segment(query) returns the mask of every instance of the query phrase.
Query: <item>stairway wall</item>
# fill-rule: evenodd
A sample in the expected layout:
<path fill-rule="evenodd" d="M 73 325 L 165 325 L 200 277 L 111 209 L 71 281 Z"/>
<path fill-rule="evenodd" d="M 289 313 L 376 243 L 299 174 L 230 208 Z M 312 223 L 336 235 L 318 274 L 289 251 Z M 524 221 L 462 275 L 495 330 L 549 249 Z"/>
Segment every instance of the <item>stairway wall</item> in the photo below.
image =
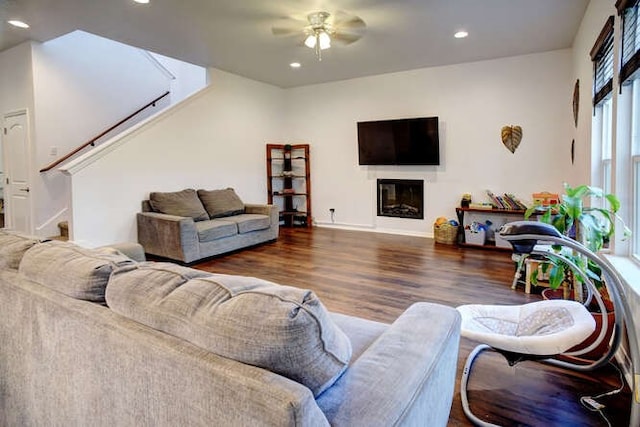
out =
<path fill-rule="evenodd" d="M 98 134 L 169 89 L 171 80 L 157 68 L 139 49 L 80 31 L 76 31 L 45 43 L 33 45 L 33 80 L 35 108 L 34 133 L 34 215 L 35 233 L 42 235 L 49 235 L 56 230 L 56 224 L 63 219 L 69 219 L 66 210 L 70 203 L 70 180 L 56 170 L 41 174 L 37 171 Z M 154 113 L 153 108 L 148 114 Z"/>
<path fill-rule="evenodd" d="M 123 135 L 105 143 L 91 155 L 83 156 L 67 166 L 66 173 L 70 174 L 73 188 L 71 239 L 85 246 L 98 246 L 123 241 L 137 241 L 136 214 L 141 208 L 141 202 L 153 191 L 177 191 L 185 188 L 210 189 L 233 187 L 246 203 L 267 203 L 266 182 L 265 143 L 282 141 L 284 100 L 282 89 L 213 69 L 209 69 L 209 87 L 141 124 Z"/>

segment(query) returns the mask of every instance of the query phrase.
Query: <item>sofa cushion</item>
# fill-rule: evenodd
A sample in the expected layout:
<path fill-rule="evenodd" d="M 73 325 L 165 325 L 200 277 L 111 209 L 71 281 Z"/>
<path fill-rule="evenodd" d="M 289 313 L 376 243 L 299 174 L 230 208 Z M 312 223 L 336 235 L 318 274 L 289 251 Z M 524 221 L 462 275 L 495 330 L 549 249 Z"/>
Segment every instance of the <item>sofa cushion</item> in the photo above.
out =
<path fill-rule="evenodd" d="M 135 264 L 135 262 L 115 249 L 111 248 L 91 249 L 83 248 L 68 242 L 52 241 L 36 245 L 25 252 L 19 267 L 19 272 L 32 281 L 77 299 L 103 303 L 107 282 L 112 271 L 120 266 Z"/>
<path fill-rule="evenodd" d="M 107 304 L 116 312 L 151 327 L 181 338 L 216 354 L 270 370 L 305 385 L 317 396 L 332 384 L 346 368 L 351 356 L 351 345 L 349 339 L 335 324 L 322 304 L 313 292 L 287 286 L 280 286 L 257 278 L 212 274 L 200 276 L 203 272 L 167 263 L 144 263 L 115 270 L 108 284 L 106 294 Z"/>
<path fill-rule="evenodd" d="M 24 235 L 17 232 L 6 230 L 0 230 L 0 268 L 5 268 L 17 270 L 25 252 L 40 241 L 38 237 Z"/>
<path fill-rule="evenodd" d="M 266 229 L 270 228 L 270 217 L 266 215 L 256 214 L 241 214 L 232 216 L 228 217 L 225 217 L 224 221 L 234 222 L 237 226 L 238 232 L 241 234 L 248 233 L 254 231 Z"/>
<path fill-rule="evenodd" d="M 201 242 L 207 242 L 226 237 L 233 236 L 238 234 L 237 226 L 235 222 L 217 219 L 212 219 L 214 220 L 200 221 L 195 224 L 198 236 L 198 240 Z"/>
<path fill-rule="evenodd" d="M 149 202 L 154 211 L 161 213 L 184 217 L 191 217 L 196 221 L 200 221 L 209 219 L 207 212 L 194 189 L 187 189 L 177 192 L 150 192 Z"/>
<path fill-rule="evenodd" d="M 239 214 L 244 212 L 245 209 L 243 201 L 238 197 L 233 188 L 225 188 L 227 189 L 211 190 L 198 190 L 197 193 L 211 219 L 216 218 Z"/>

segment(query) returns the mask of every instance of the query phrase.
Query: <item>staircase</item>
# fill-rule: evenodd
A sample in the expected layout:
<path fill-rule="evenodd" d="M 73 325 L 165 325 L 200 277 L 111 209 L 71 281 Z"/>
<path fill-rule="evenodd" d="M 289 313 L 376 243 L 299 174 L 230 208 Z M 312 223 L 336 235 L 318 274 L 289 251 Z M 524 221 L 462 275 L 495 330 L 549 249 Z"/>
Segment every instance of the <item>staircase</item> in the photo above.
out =
<path fill-rule="evenodd" d="M 52 240 L 67 241 L 69 240 L 68 221 L 63 221 L 58 223 L 58 227 L 60 231 L 60 235 L 58 236 L 53 236 L 49 238 Z"/>

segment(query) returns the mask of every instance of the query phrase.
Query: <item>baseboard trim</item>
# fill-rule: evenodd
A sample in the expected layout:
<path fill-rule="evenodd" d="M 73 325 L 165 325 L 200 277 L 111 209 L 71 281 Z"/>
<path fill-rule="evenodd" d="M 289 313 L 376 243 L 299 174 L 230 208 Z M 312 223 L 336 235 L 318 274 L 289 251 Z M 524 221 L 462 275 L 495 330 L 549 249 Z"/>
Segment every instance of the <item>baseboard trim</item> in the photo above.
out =
<path fill-rule="evenodd" d="M 390 234 L 428 238 L 433 238 L 433 234 L 429 233 L 406 230 L 395 229 L 377 228 L 372 225 L 351 224 L 345 223 L 336 223 L 315 221 L 313 225 L 323 228 L 331 228 L 355 231 L 362 231 L 386 234 Z"/>

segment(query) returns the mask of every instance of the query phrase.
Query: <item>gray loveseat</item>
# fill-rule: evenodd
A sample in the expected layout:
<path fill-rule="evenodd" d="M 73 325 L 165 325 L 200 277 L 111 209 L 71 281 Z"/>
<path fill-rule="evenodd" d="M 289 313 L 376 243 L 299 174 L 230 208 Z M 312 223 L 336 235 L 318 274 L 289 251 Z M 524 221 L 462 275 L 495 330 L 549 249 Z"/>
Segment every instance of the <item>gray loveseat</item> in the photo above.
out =
<path fill-rule="evenodd" d="M 0 232 L 0 425 L 5 426 L 310 426 L 446 426 L 451 406 L 461 323 L 456 309 L 429 303 L 414 303 L 391 325 L 326 311 L 313 292 L 246 277 L 211 274 L 170 263 L 136 262 L 112 249 L 85 249 L 67 242 L 39 242 L 24 236 Z"/>
<path fill-rule="evenodd" d="M 188 189 L 177 192 L 151 192 L 149 200 L 142 201 L 142 212 L 137 213 L 138 241 L 143 246 L 146 253 L 187 263 L 277 239 L 279 227 L 278 207 L 272 205 L 244 204 L 231 188 L 217 190 L 198 190 Z"/>

